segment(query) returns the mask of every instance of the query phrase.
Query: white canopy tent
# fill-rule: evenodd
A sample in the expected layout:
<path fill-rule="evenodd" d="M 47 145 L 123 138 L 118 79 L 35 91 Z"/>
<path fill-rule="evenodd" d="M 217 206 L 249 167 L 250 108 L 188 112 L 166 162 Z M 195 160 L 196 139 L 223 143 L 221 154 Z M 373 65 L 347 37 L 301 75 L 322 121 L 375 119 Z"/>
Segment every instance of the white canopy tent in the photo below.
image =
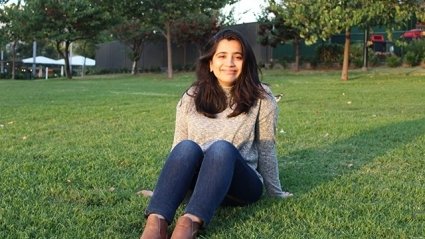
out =
<path fill-rule="evenodd" d="M 95 66 L 96 61 L 93 59 L 82 56 L 76 55 L 72 57 L 71 56 L 70 61 L 71 65 L 76 66 Z M 42 56 L 36 56 L 35 60 L 35 64 L 52 65 L 65 65 L 65 61 L 64 59 L 56 60 L 46 57 Z M 22 62 L 28 64 L 32 64 L 34 63 L 34 59 L 35 58 L 32 57 L 24 59 L 23 58 Z"/>
<path fill-rule="evenodd" d="M 41 56 L 36 56 L 35 59 L 35 64 L 52 65 L 59 65 L 58 61 L 47 57 Z M 23 58 L 22 62 L 28 64 L 33 64 L 34 62 L 34 58 L 32 57 L 24 59 Z"/>
<path fill-rule="evenodd" d="M 95 66 L 95 60 L 82 56 L 76 55 L 70 58 L 70 64 L 74 66 Z M 64 65 L 65 65 L 65 61 L 64 59 L 56 60 L 57 64 Z"/>
<path fill-rule="evenodd" d="M 36 56 L 35 59 L 35 63 L 33 57 L 24 59 L 21 61 L 26 64 L 33 64 L 40 65 L 38 70 L 36 74 L 40 77 L 44 76 L 43 75 L 43 70 L 41 65 L 47 65 L 45 68 L 46 76 L 46 80 L 48 77 L 49 65 L 55 65 L 60 66 L 61 70 L 60 76 L 64 76 L 64 69 L 65 61 L 64 59 L 56 60 L 47 57 L 41 56 Z M 84 68 L 87 66 L 95 66 L 95 60 L 82 56 L 76 55 L 70 58 L 70 62 L 71 66 L 81 66 L 81 74 L 84 75 Z"/>
<path fill-rule="evenodd" d="M 43 56 L 36 56 L 35 59 L 32 57 L 23 59 L 22 62 L 25 64 L 33 64 L 38 65 L 38 67 L 32 74 L 40 78 L 44 76 L 47 79 L 49 75 L 49 66 L 55 65 L 59 65 L 60 64 L 56 60 Z M 45 65 L 44 70 L 43 72 L 43 66 L 41 65 Z"/>

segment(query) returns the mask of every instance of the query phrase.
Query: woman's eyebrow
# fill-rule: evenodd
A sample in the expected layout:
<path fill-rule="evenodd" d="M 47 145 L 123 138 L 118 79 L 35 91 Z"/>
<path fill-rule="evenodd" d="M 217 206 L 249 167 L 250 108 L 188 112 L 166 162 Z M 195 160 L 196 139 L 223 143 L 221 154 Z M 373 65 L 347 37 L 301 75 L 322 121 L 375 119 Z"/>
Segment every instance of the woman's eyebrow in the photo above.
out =
<path fill-rule="evenodd" d="M 229 52 L 223 51 L 222 52 L 218 52 L 214 54 L 216 55 L 221 54 L 229 54 Z M 238 54 L 242 55 L 242 52 L 230 52 L 230 54 Z"/>

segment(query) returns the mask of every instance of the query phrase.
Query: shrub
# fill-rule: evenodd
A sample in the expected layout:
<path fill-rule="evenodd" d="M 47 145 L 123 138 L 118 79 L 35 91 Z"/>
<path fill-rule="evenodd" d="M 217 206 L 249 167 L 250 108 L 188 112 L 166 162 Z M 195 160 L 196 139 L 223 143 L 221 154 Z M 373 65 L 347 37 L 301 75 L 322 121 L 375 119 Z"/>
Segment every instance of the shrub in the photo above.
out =
<path fill-rule="evenodd" d="M 316 52 L 316 58 L 319 63 L 329 64 L 342 62 L 341 61 L 343 53 L 343 46 L 339 44 L 325 43 L 317 47 Z"/>
<path fill-rule="evenodd" d="M 386 62 L 387 66 L 392 67 L 399 67 L 402 63 L 402 62 L 401 58 L 395 55 L 391 55 L 386 58 Z"/>
<path fill-rule="evenodd" d="M 317 66 L 317 60 L 314 56 L 310 57 L 311 56 L 307 57 L 302 56 L 300 62 L 302 63 L 300 64 L 309 63 L 312 65 L 316 64 Z"/>
<path fill-rule="evenodd" d="M 362 67 L 363 65 L 363 48 L 362 44 L 351 44 L 350 51 L 350 60 L 352 64 L 354 64 L 355 67 Z"/>
<path fill-rule="evenodd" d="M 412 51 L 408 51 L 405 55 L 404 57 L 404 61 L 407 65 L 412 66 L 416 66 L 420 63 L 420 59 L 418 54 L 416 52 Z"/>
<path fill-rule="evenodd" d="M 352 44 L 350 50 L 350 60 L 352 64 L 356 67 L 362 67 L 363 65 L 363 44 Z M 371 66 L 375 66 L 379 65 L 380 61 L 380 59 L 379 57 L 373 50 L 369 49 L 368 52 L 368 64 Z"/>
<path fill-rule="evenodd" d="M 404 56 L 404 62 L 409 65 L 412 66 L 416 66 L 420 64 L 422 60 L 425 56 L 425 40 L 413 40 L 403 48 L 406 53 Z"/>
<path fill-rule="evenodd" d="M 378 66 L 385 57 L 385 54 L 379 54 L 379 55 L 374 52 L 370 50 L 368 52 L 368 61 L 370 66 Z"/>

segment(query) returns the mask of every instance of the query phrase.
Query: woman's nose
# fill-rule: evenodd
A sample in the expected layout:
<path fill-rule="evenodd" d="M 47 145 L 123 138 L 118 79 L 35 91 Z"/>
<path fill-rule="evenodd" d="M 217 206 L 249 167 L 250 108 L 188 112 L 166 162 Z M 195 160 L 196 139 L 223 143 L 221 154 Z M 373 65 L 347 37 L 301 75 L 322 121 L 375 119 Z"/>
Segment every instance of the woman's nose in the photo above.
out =
<path fill-rule="evenodd" d="M 230 66 L 234 66 L 234 64 L 235 66 L 233 57 L 228 57 L 226 61 L 226 64 Z"/>

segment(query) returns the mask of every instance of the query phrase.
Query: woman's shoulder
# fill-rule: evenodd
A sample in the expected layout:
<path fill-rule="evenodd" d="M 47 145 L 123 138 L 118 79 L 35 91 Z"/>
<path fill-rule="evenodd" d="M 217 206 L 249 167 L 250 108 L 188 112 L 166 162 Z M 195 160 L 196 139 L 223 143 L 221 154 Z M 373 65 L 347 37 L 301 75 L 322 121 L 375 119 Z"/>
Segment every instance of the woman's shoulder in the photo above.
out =
<path fill-rule="evenodd" d="M 264 83 L 261 84 L 261 85 L 264 90 L 268 95 L 273 96 L 272 90 L 271 89 L 269 85 Z"/>
<path fill-rule="evenodd" d="M 196 90 L 194 86 L 192 86 L 183 92 L 183 93 L 181 97 L 178 105 L 181 106 L 182 104 L 186 105 L 191 103 L 196 92 Z"/>
<path fill-rule="evenodd" d="M 261 100 L 269 102 L 272 104 L 276 104 L 276 100 L 270 87 L 269 86 L 269 85 L 262 83 L 262 88 L 263 88 L 265 93 L 263 94 L 264 98 Z"/>
<path fill-rule="evenodd" d="M 190 86 L 185 92 L 186 95 L 191 97 L 195 97 L 194 96 L 196 93 L 196 86 Z"/>

